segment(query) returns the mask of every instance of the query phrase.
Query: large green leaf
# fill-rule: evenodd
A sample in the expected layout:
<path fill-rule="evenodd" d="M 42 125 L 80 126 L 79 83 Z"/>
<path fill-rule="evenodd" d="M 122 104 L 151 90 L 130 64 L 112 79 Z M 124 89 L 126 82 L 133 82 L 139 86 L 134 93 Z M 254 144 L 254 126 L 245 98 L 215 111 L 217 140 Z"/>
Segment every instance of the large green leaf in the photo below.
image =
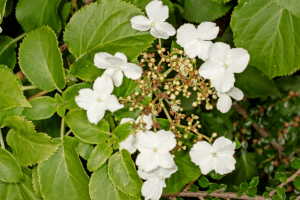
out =
<path fill-rule="evenodd" d="M 228 4 L 224 5 L 209 1 L 210 0 L 185 0 L 184 3 L 184 9 L 183 18 L 190 22 L 200 23 L 206 21 L 213 21 L 224 15 L 231 9 L 232 5 Z"/>
<path fill-rule="evenodd" d="M 105 163 L 97 170 L 92 174 L 90 184 L 90 195 L 92 200 L 137 200 L 140 198 L 135 198 L 127 195 L 122 192 L 116 188 L 110 179 L 108 173 L 108 165 L 109 164 Z"/>
<path fill-rule="evenodd" d="M 66 122 L 69 126 L 73 133 L 80 139 L 85 142 L 93 144 L 97 144 L 103 142 L 105 142 L 108 137 L 111 133 L 109 132 L 110 128 L 108 122 L 103 119 L 96 125 L 90 123 L 87 117 L 86 111 L 84 110 L 73 110 L 69 112 L 68 113 L 66 117 Z"/>
<path fill-rule="evenodd" d="M 70 137 L 64 137 L 64 142 L 57 152 L 47 160 L 38 165 L 38 169 L 39 179 L 41 187 L 42 196 L 48 200 L 62 200 L 79 199 L 86 200 L 90 199 L 88 190 L 89 178 L 84 170 L 77 153 L 75 148 L 76 140 Z"/>
<path fill-rule="evenodd" d="M 78 140 L 77 141 L 76 149 L 79 155 L 86 160 L 87 160 L 91 157 L 90 156 L 94 149 L 94 145 L 93 145 L 89 143 L 84 142 L 76 137 L 73 137 Z"/>
<path fill-rule="evenodd" d="M 89 171 L 94 171 L 96 170 L 104 164 L 106 160 L 110 157 L 113 152 L 113 148 L 105 142 L 101 143 L 99 143 L 91 154 L 89 160 L 88 158 L 87 167 Z"/>
<path fill-rule="evenodd" d="M 256 68 L 250 65 L 249 65 L 244 72 L 235 75 L 236 79 L 235 87 L 239 88 L 243 91 L 245 96 L 251 98 L 265 97 L 266 96 L 277 94 L 279 93 L 279 91 L 276 86 L 274 81 L 269 79 L 265 76 L 263 72 L 260 71 Z"/>
<path fill-rule="evenodd" d="M 34 191 L 31 182 L 31 175 L 30 177 L 27 173 L 23 173 L 23 177 L 24 177 L 21 182 L 15 183 L 9 183 L 1 182 L 0 180 L 0 199 L 14 200 L 39 200 Z"/>
<path fill-rule="evenodd" d="M 61 0 L 47 0 L 37 1 L 19 0 L 16 9 L 16 16 L 18 21 L 22 26 L 23 28 L 27 33 L 44 25 L 46 25 L 52 28 L 55 32 L 59 31 L 61 27 L 61 23 L 59 17 L 57 13 L 57 8 Z"/>
<path fill-rule="evenodd" d="M 19 182 L 23 177 L 23 175 L 21 169 L 19 165 L 11 153 L 10 153 L 6 150 L 2 148 L 0 148 L 0 180 L 6 182 Z"/>
<path fill-rule="evenodd" d="M 0 128 L 1 128 L 5 126 L 5 122 L 6 118 L 14 115 L 22 115 L 22 112 L 24 108 L 20 107 L 16 107 L 6 110 L 0 112 Z"/>
<path fill-rule="evenodd" d="M 300 17 L 300 1 L 298 0 L 274 0 L 277 4 L 290 11 L 295 15 L 298 17 Z"/>
<path fill-rule="evenodd" d="M 270 78 L 293 73 L 300 68 L 300 19 L 295 16 L 289 11 L 278 5 L 272 0 L 240 0 L 232 15 L 231 26 L 234 33 L 234 41 L 237 47 L 242 47 L 249 51 L 251 58 L 250 63 L 265 73 Z"/>
<path fill-rule="evenodd" d="M 211 0 L 209 1 L 215 2 L 220 4 L 224 4 L 232 0 Z"/>
<path fill-rule="evenodd" d="M 65 86 L 65 79 L 63 65 L 62 56 L 58 48 L 58 42 L 55 33 L 48 27 L 42 27 L 28 34 L 20 46 L 19 53 L 19 62 L 21 69 L 31 83 L 32 83 L 40 89 L 50 92 L 57 88 L 63 89 Z"/>
<path fill-rule="evenodd" d="M 35 132 L 33 124 L 22 117 L 18 116 L 12 116 L 7 118 L 5 122 L 8 127 L 13 128 L 9 132 L 6 139 L 9 145 L 13 149 L 13 153 L 20 165 L 25 166 L 32 165 L 36 163 L 41 162 L 49 158 L 58 148 L 61 144 L 61 141 L 53 142 L 47 134 L 43 133 L 37 133 Z"/>
<path fill-rule="evenodd" d="M 143 183 L 140 178 L 135 168 L 135 164 L 133 162 L 131 158 L 131 155 L 127 150 L 123 149 L 122 150 L 116 153 L 110 158 L 108 166 L 108 170 L 109 176 L 113 183 L 118 189 L 127 194 L 134 197 L 140 197 L 142 196 L 141 192 L 141 188 Z"/>
<path fill-rule="evenodd" d="M 130 4 L 120 0 L 105 0 L 86 6 L 74 15 L 67 26 L 64 36 L 64 41 L 68 44 L 69 50 L 77 59 L 77 62 L 73 63 L 71 67 L 71 73 L 84 80 L 89 81 L 93 81 L 98 77 L 94 75 L 101 75 L 101 70 L 95 67 L 93 61 L 95 53 L 102 52 L 107 52 L 113 54 L 117 52 L 121 52 L 125 53 L 129 60 L 133 60 L 135 58 L 152 43 L 154 38 L 147 32 L 143 32 L 136 30 L 131 27 L 130 19 L 135 16 L 142 14 L 141 10 Z"/>
<path fill-rule="evenodd" d="M 16 54 L 15 49 L 17 48 L 17 44 L 15 40 L 7 36 L 0 36 L 0 64 L 3 64 L 7 66 L 13 70 L 16 64 Z"/>
<path fill-rule="evenodd" d="M 1 95 L 0 104 L 0 111 L 6 110 L 15 107 L 31 107 L 30 103 L 29 103 L 23 95 L 23 94 L 17 81 L 15 76 L 10 71 L 3 69 L 0 68 L 0 78 L 1 76 L 0 83 L 0 97 Z"/>
<path fill-rule="evenodd" d="M 43 97 L 39 97 L 34 99 L 30 101 L 32 108 L 24 108 L 23 113 L 22 113 L 27 119 L 32 120 L 38 120 L 50 118 L 56 111 L 57 104 L 56 103 L 55 99 L 45 96 Z"/>

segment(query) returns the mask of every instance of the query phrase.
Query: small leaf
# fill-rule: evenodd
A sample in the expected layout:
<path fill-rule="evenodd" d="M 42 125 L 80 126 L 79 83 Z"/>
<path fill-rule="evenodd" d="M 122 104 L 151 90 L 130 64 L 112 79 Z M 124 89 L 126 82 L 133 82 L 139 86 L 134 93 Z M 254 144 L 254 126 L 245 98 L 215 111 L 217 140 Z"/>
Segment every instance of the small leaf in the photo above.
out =
<path fill-rule="evenodd" d="M 240 187 L 234 186 L 233 185 L 234 190 L 238 192 L 241 190 Z"/>
<path fill-rule="evenodd" d="M 105 142 L 101 143 L 99 143 L 91 154 L 89 160 L 88 158 L 87 167 L 89 171 L 94 171 L 96 170 L 104 164 L 106 160 L 110 157 L 113 152 L 113 148 Z"/>
<path fill-rule="evenodd" d="M 276 191 L 278 195 L 282 195 L 285 194 L 285 188 L 277 188 Z"/>
<path fill-rule="evenodd" d="M 251 180 L 249 185 L 251 186 L 249 187 L 257 187 L 257 186 L 259 182 L 259 177 L 257 176 L 255 177 L 253 177 L 252 180 Z"/>
<path fill-rule="evenodd" d="M 269 193 L 268 192 L 264 192 L 263 195 L 264 198 L 269 198 Z"/>
<path fill-rule="evenodd" d="M 114 129 L 113 132 L 116 137 L 117 135 L 118 141 L 117 143 L 124 141 L 128 136 L 134 132 L 135 128 L 133 128 L 133 125 L 129 122 L 127 123 L 121 124 Z"/>
<path fill-rule="evenodd" d="M 296 188 L 300 189 L 300 177 L 298 176 L 296 176 L 293 182 L 293 184 Z"/>
<path fill-rule="evenodd" d="M 295 169 L 300 169 L 300 159 L 296 158 L 294 158 L 291 163 L 291 166 Z"/>
<path fill-rule="evenodd" d="M 213 183 L 209 185 L 209 189 L 210 191 L 214 191 L 218 189 L 218 184 L 217 183 Z"/>
<path fill-rule="evenodd" d="M 38 97 L 28 102 L 31 104 L 32 108 L 24 108 L 22 115 L 26 117 L 27 119 L 32 120 L 38 120 L 50 118 L 56 111 L 56 104 L 57 106 L 55 99 L 45 96 L 43 97 Z"/>
<path fill-rule="evenodd" d="M 75 135 L 81 140 L 85 142 L 93 144 L 97 144 L 103 142 L 105 142 L 108 137 L 111 133 L 109 132 L 110 128 L 108 122 L 103 119 L 96 125 L 90 123 L 87 117 L 86 111 L 84 110 L 73 110 L 69 112 L 68 112 L 66 116 L 66 122 L 69 126 L 73 133 Z"/>
<path fill-rule="evenodd" d="M 227 188 L 227 185 L 225 184 L 220 184 L 218 187 L 218 191 L 225 192 Z"/>
<path fill-rule="evenodd" d="M 210 177 L 216 180 L 218 180 L 224 177 L 226 175 L 221 175 L 215 172 L 215 171 L 211 171 L 213 172 L 210 172 Z"/>
<path fill-rule="evenodd" d="M 189 190 L 189 191 L 194 192 L 200 191 L 199 190 L 198 186 L 197 186 L 193 184 L 191 184 Z"/>
<path fill-rule="evenodd" d="M 251 197 L 255 197 L 255 196 L 257 192 L 257 188 L 255 186 L 254 188 L 250 188 L 246 193 L 247 196 Z"/>
<path fill-rule="evenodd" d="M 237 192 L 237 197 L 239 197 L 243 196 L 243 192 Z"/>
<path fill-rule="evenodd" d="M 247 182 L 244 182 L 240 184 L 240 187 L 242 192 L 246 192 L 249 188 L 249 186 Z"/>
<path fill-rule="evenodd" d="M 13 70 L 16 64 L 16 54 L 15 49 L 17 48 L 17 44 L 15 40 L 7 36 L 0 36 L 0 63 L 4 65 L 9 66 L 7 67 Z M 1 19 L 2 21 L 3 17 Z"/>
<path fill-rule="evenodd" d="M 201 176 L 198 181 L 198 182 L 200 186 L 200 187 L 205 188 L 209 186 L 210 184 L 209 180 L 204 176 Z"/>
<path fill-rule="evenodd" d="M 241 147 L 241 143 L 237 140 L 233 141 L 237 144 L 236 145 L 235 149 L 239 149 Z"/>
<path fill-rule="evenodd" d="M 82 141 L 76 137 L 73 137 L 78 140 L 77 141 L 76 149 L 79 155 L 86 160 L 88 160 L 89 159 L 91 154 L 94 149 L 94 146 L 93 145 Z"/>
<path fill-rule="evenodd" d="M 57 108 L 56 110 L 59 116 L 63 117 L 64 115 L 65 117 L 66 107 L 66 103 L 62 97 L 61 95 L 57 94 L 55 94 L 55 99 L 57 104 Z"/>
<path fill-rule="evenodd" d="M 143 183 L 140 178 L 135 168 L 135 164 L 133 162 L 131 158 L 131 155 L 127 150 L 123 149 L 121 151 L 116 153 L 110 158 L 108 166 L 108 170 L 109 176 L 115 186 L 124 193 L 134 197 L 140 197 L 142 196 L 141 192 L 141 188 Z"/>
<path fill-rule="evenodd" d="M 23 174 L 19 165 L 13 155 L 6 150 L 0 147 L 0 164 L 1 168 L 0 173 L 0 180 L 4 182 L 18 182 L 23 178 Z"/>

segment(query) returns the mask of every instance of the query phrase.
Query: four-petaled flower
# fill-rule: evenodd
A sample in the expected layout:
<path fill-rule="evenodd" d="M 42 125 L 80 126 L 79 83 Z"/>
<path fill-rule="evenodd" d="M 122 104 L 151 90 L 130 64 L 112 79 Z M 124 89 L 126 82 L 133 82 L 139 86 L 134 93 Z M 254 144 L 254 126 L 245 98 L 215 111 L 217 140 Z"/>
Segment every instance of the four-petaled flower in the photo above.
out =
<path fill-rule="evenodd" d="M 94 62 L 95 66 L 101 69 L 106 69 L 103 75 L 106 75 L 111 77 L 115 85 L 118 87 L 122 84 L 123 76 L 123 71 L 125 75 L 125 76 L 134 80 L 135 80 L 141 77 L 142 73 L 142 68 L 137 65 L 133 63 L 129 63 L 127 62 L 127 58 L 125 54 L 118 52 L 113 56 L 110 54 L 105 52 L 101 52 L 96 54 L 95 53 Z"/>
<path fill-rule="evenodd" d="M 169 17 L 169 10 L 168 6 L 164 6 L 161 1 L 151 1 L 146 7 L 146 12 L 149 18 L 149 20 L 147 17 L 140 15 L 134 17 L 130 20 L 131 22 L 132 28 L 135 29 L 142 31 L 146 31 L 150 29 L 150 34 L 155 37 L 158 38 L 167 39 L 171 36 L 175 35 L 176 31 L 174 27 L 170 24 L 164 21 Z"/>
<path fill-rule="evenodd" d="M 180 27 L 177 31 L 177 43 L 183 47 L 186 53 L 190 58 L 195 58 L 197 55 L 200 59 L 205 60 L 209 58 L 208 53 L 209 50 L 213 43 L 209 40 L 214 40 L 217 36 L 219 31 L 219 27 L 217 27 L 215 23 L 209 22 L 202 22 L 196 29 L 194 25 L 192 24 L 185 24 Z"/>
<path fill-rule="evenodd" d="M 231 97 L 237 100 L 238 101 L 242 100 L 244 96 L 243 92 L 239 89 L 235 87 L 234 87 L 229 90 L 229 91 L 225 93 L 219 92 L 217 92 L 217 94 L 219 97 L 217 104 L 217 109 L 219 110 L 223 113 L 227 113 L 230 109 L 232 105 L 232 101 L 230 97 Z"/>
<path fill-rule="evenodd" d="M 97 78 L 93 86 L 93 90 L 88 88 L 82 89 L 79 91 L 79 95 L 75 97 L 75 101 L 79 107 L 83 108 L 83 109 L 87 110 L 87 114 L 88 120 L 92 123 L 97 124 L 103 117 L 105 113 L 105 110 L 110 110 L 108 111 L 114 112 L 124 107 L 124 105 L 120 104 L 116 96 L 111 94 L 113 90 L 113 84 L 111 78 L 105 75 L 101 75 L 103 76 Z"/>
<path fill-rule="evenodd" d="M 230 49 L 230 46 L 228 44 L 217 42 L 211 48 L 209 52 L 210 57 L 206 62 L 202 64 L 199 70 L 199 75 L 206 79 L 210 79 L 212 86 L 216 88 L 216 90 L 223 93 L 229 91 L 234 85 L 235 80 L 234 73 L 240 73 L 244 71 L 248 64 L 250 59 L 248 52 L 244 49 L 240 48 L 236 48 Z"/>
<path fill-rule="evenodd" d="M 217 139 L 216 139 L 212 146 L 207 142 L 205 141 L 200 141 L 193 145 L 193 146 L 189 153 L 192 161 L 193 162 L 200 167 L 201 171 L 201 173 L 205 175 L 209 173 L 210 171 L 214 170 L 218 173 L 222 175 L 232 172 L 235 168 L 235 165 L 236 161 L 233 157 L 234 152 L 236 145 L 236 143 L 234 143 L 230 140 L 223 136 Z"/>
<path fill-rule="evenodd" d="M 151 131 L 144 131 L 146 132 L 139 131 L 137 134 L 137 142 L 135 146 L 141 152 L 137 157 L 136 161 L 136 165 L 138 165 L 141 170 L 148 172 L 158 167 L 159 166 L 165 168 L 172 168 L 175 163 L 172 156 L 169 152 L 176 146 L 176 142 L 175 135 L 169 131 L 161 130 L 155 133 Z"/>

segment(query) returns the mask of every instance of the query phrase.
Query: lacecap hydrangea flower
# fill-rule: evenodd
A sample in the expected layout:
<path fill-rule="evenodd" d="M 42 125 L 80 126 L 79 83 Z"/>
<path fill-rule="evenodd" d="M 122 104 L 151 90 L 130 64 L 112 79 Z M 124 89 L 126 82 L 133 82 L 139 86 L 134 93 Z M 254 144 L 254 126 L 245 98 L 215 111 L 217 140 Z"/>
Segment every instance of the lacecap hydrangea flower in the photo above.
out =
<path fill-rule="evenodd" d="M 95 53 L 94 62 L 95 66 L 101 69 L 106 69 L 103 75 L 106 75 L 112 78 L 114 84 L 118 87 L 122 84 L 123 78 L 123 72 L 126 77 L 133 79 L 134 80 L 135 80 L 141 77 L 142 73 L 142 68 L 137 65 L 133 63 L 129 63 L 127 62 L 127 58 L 125 54 L 118 52 L 113 56 L 110 54 L 105 52 L 101 52 L 96 54 Z"/>
<path fill-rule="evenodd" d="M 189 153 L 192 161 L 193 162 L 200 167 L 201 171 L 201 173 L 205 175 L 209 173 L 210 171 L 214 170 L 219 174 L 223 175 L 231 172 L 235 169 L 235 165 L 236 161 L 233 156 L 235 152 L 236 143 L 235 143 L 228 139 L 223 136 L 214 141 L 213 145 L 210 145 L 208 142 L 204 141 L 200 141 L 193 145 L 193 146 Z"/>
<path fill-rule="evenodd" d="M 230 97 L 231 97 L 238 101 L 242 100 L 244 96 L 243 92 L 239 89 L 235 87 L 234 87 L 229 90 L 229 91 L 225 93 L 219 92 L 217 92 L 217 94 L 219 98 L 217 102 L 217 109 L 221 111 L 223 113 L 227 113 L 230 109 L 232 105 L 232 101 Z"/>
<path fill-rule="evenodd" d="M 113 83 L 110 77 L 105 75 L 101 75 L 103 76 L 97 78 L 93 85 L 93 90 L 88 88 L 82 89 L 79 91 L 79 95 L 75 97 L 75 101 L 79 107 L 83 108 L 83 109 L 87 110 L 87 114 L 88 120 L 92 123 L 97 124 L 103 117 L 105 113 L 105 110 L 110 110 L 108 111 L 114 112 L 124 107 L 124 105 L 120 104 L 116 96 L 111 94 L 114 88 Z"/>
<path fill-rule="evenodd" d="M 131 22 L 132 28 L 138 30 L 142 31 L 146 31 L 150 29 L 150 34 L 155 37 L 158 38 L 167 39 L 171 36 L 175 35 L 176 31 L 174 27 L 170 24 L 164 21 L 169 17 L 169 10 L 168 6 L 164 6 L 161 1 L 151 1 L 146 7 L 146 11 L 148 18 L 142 15 L 139 15 L 134 17 L 130 20 Z"/>

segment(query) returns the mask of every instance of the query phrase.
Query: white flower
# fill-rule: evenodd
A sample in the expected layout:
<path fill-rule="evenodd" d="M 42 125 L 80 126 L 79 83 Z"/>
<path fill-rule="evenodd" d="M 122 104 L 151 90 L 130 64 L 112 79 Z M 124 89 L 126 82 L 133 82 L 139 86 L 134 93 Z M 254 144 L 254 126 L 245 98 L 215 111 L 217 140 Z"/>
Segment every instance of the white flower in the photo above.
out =
<path fill-rule="evenodd" d="M 168 6 L 164 6 L 161 1 L 151 1 L 146 7 L 146 12 L 149 18 L 149 19 L 142 15 L 139 15 L 132 18 L 131 21 L 132 28 L 135 29 L 142 31 L 146 31 L 150 29 L 150 34 L 155 37 L 158 38 L 168 39 L 170 35 L 171 36 L 175 35 L 176 31 L 174 27 L 170 24 L 164 21 L 169 17 L 169 10 Z"/>
<path fill-rule="evenodd" d="M 136 147 L 141 153 L 137 156 L 136 163 L 140 168 L 142 170 L 148 172 L 158 167 L 159 166 L 165 168 L 172 168 L 175 163 L 172 156 L 169 152 L 176 146 L 176 142 L 175 135 L 169 131 L 161 130 L 155 133 L 151 131 L 147 131 L 143 132 L 141 131 L 137 133 L 137 139 Z"/>
<path fill-rule="evenodd" d="M 177 43 L 183 47 L 186 53 L 190 58 L 195 58 L 197 55 L 200 59 L 205 60 L 209 58 L 208 53 L 208 52 L 212 44 L 211 40 L 215 39 L 217 36 L 219 31 L 219 27 L 217 27 L 215 23 L 209 22 L 202 22 L 196 29 L 194 25 L 192 24 L 185 24 L 180 27 L 177 31 Z"/>
<path fill-rule="evenodd" d="M 223 113 L 227 113 L 230 109 L 232 105 L 232 101 L 230 97 L 231 97 L 237 100 L 238 101 L 242 100 L 244 96 L 243 92 L 239 89 L 235 87 L 234 87 L 229 90 L 229 91 L 225 93 L 219 92 L 217 92 L 217 94 L 219 97 L 217 104 L 217 109 L 219 110 Z"/>
<path fill-rule="evenodd" d="M 241 73 L 247 66 L 250 60 L 250 56 L 246 50 L 241 48 L 236 48 L 230 49 L 230 46 L 228 44 L 217 42 L 211 48 L 209 52 L 210 58 L 204 63 L 202 65 L 199 70 L 199 73 L 203 78 L 210 79 L 212 86 L 216 88 L 216 90 L 222 92 L 226 92 L 230 90 L 234 85 L 235 80 L 234 73 Z"/>
<path fill-rule="evenodd" d="M 175 173 L 178 169 L 176 165 L 175 165 L 171 168 L 166 169 L 159 167 L 149 172 L 146 172 L 139 169 L 138 173 L 142 179 L 146 180 L 148 180 L 143 183 L 142 190 L 142 194 L 145 198 L 145 200 L 150 200 L 148 199 L 155 200 L 159 200 L 162 194 L 164 186 L 166 188 L 165 179 L 170 177 L 172 175 L 171 174 Z"/>
<path fill-rule="evenodd" d="M 218 173 L 222 175 L 232 172 L 235 168 L 235 165 L 236 161 L 233 157 L 234 151 L 236 144 L 237 143 L 234 143 L 230 140 L 223 136 L 217 139 L 216 139 L 212 146 L 207 142 L 205 141 L 201 141 L 194 144 L 189 154 L 190 154 L 191 160 L 197 165 L 199 165 L 202 174 L 207 175 L 210 171 L 214 170 Z"/>
<path fill-rule="evenodd" d="M 108 111 L 114 112 L 124 107 L 124 105 L 120 104 L 116 96 L 111 94 L 113 90 L 113 84 L 111 78 L 107 76 L 103 75 L 103 76 L 97 78 L 93 86 L 93 90 L 88 88 L 82 89 L 79 91 L 79 95 L 75 97 L 75 101 L 79 107 L 83 108 L 83 109 L 87 110 L 87 114 L 88 120 L 92 123 L 97 124 L 103 117 L 105 113 L 105 110 L 110 110 Z"/>
<path fill-rule="evenodd" d="M 135 143 L 137 142 L 136 136 L 132 134 L 130 134 L 125 140 L 119 143 L 120 147 L 119 146 L 120 151 L 121 149 L 125 149 L 127 150 L 132 154 L 138 149 L 135 147 Z M 146 123 L 146 127 L 145 125 L 146 130 L 150 130 L 152 126 L 153 122 L 152 121 L 151 114 L 147 115 L 149 116 L 145 115 L 143 117 L 143 122 Z M 123 118 L 120 123 L 121 124 L 132 121 L 134 121 L 134 119 L 130 118 Z M 142 117 L 143 116 L 139 116 L 135 122 L 138 123 Z M 144 126 L 140 126 L 141 129 Z"/>
<path fill-rule="evenodd" d="M 115 85 L 118 87 L 122 84 L 123 76 L 123 71 L 125 75 L 125 76 L 134 80 L 135 80 L 141 77 L 142 73 L 142 68 L 137 65 L 133 63 L 129 63 L 127 62 L 127 58 L 125 54 L 118 52 L 113 56 L 110 54 L 105 52 L 101 52 L 96 54 L 95 53 L 94 62 L 95 66 L 101 69 L 106 69 L 103 75 L 106 75 L 111 77 Z"/>

